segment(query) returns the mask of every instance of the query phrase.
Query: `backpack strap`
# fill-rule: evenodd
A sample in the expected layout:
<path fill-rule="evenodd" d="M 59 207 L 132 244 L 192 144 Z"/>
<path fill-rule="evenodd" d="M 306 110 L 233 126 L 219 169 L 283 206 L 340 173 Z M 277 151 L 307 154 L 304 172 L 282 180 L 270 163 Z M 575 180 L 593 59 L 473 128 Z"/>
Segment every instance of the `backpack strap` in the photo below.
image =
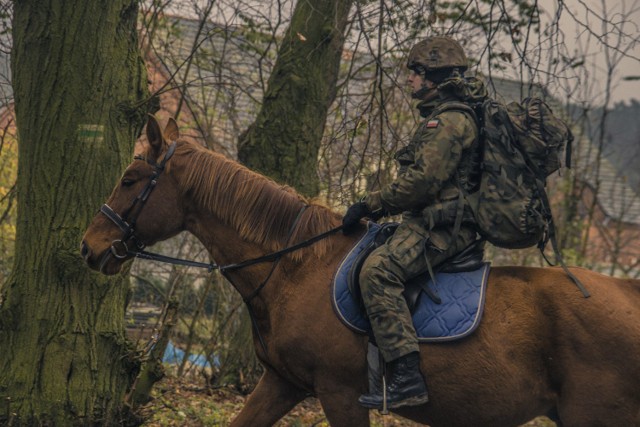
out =
<path fill-rule="evenodd" d="M 447 101 L 442 104 L 434 109 L 432 116 L 436 116 L 446 111 L 458 111 L 466 114 L 471 117 L 478 127 L 478 133 L 481 127 L 479 122 L 479 118 L 474 109 L 469 104 L 459 101 Z"/>
<path fill-rule="evenodd" d="M 574 139 L 573 135 L 570 129 L 569 130 L 569 134 L 565 149 L 565 163 L 566 167 L 570 169 L 571 168 L 572 156 L 572 143 Z"/>
<path fill-rule="evenodd" d="M 469 105 L 463 102 L 457 101 L 448 101 L 437 107 L 432 114 L 434 117 L 446 111 L 458 111 L 463 113 L 470 117 L 477 126 L 478 135 L 475 142 L 476 144 L 480 142 L 481 128 L 478 116 L 473 108 Z M 460 185 L 458 185 L 459 195 L 457 200 L 456 213 L 451 236 L 448 246 L 450 246 L 456 239 L 460 231 L 463 222 L 465 202 L 468 194 Z M 457 184 L 460 181 L 456 170 L 455 180 Z M 434 282 L 435 284 L 435 277 L 433 277 Z"/>
<path fill-rule="evenodd" d="M 582 293 L 585 298 L 589 298 L 590 294 L 583 284 L 568 268 L 561 253 L 557 240 L 557 236 L 554 221 L 551 212 L 550 204 L 543 184 L 540 180 L 536 179 L 536 183 L 541 200 L 546 213 L 548 228 L 548 234 L 547 238 L 540 241 L 538 247 L 544 259 L 549 265 L 553 265 L 547 258 L 544 253 L 544 248 L 550 239 L 556 260 L 556 261 L 563 269 L 567 275 L 574 283 Z"/>

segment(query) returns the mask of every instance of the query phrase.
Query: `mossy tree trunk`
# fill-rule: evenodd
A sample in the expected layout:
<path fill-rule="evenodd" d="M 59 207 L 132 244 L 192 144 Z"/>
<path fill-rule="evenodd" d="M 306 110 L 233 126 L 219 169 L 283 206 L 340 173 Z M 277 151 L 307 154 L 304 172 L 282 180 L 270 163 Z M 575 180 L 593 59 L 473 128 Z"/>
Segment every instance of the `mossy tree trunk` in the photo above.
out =
<path fill-rule="evenodd" d="M 319 0 L 311 2 L 298 0 L 290 24 L 281 43 L 276 62 L 269 79 L 261 108 L 255 121 L 240 137 L 238 143 L 238 158 L 247 166 L 284 184 L 290 185 L 303 194 L 310 197 L 317 196 L 320 187 L 317 172 L 318 156 L 328 111 L 336 95 L 336 88 L 346 29 L 352 0 Z M 246 314 L 242 319 L 242 324 L 231 344 L 232 352 L 240 355 L 225 364 L 229 374 L 224 377 L 232 382 L 236 372 L 253 371 L 247 367 L 257 366 L 255 354 L 247 349 L 252 345 L 250 319 Z"/>
<path fill-rule="evenodd" d="M 90 271 L 79 256 L 79 244 L 84 230 L 132 155 L 133 143 L 145 120 L 145 114 L 134 106 L 148 95 L 146 73 L 138 48 L 136 28 L 138 0 L 20 0 L 14 2 L 12 70 L 19 141 L 18 186 L 18 215 L 14 267 L 11 275 L 2 288 L 0 320 L 0 425 L 120 425 L 124 423 L 124 396 L 138 370 L 125 340 L 124 317 L 128 286 L 125 275 L 112 279 Z"/>
<path fill-rule="evenodd" d="M 344 43 L 344 35 L 352 0 L 318 0 L 313 2 L 298 1 L 289 27 L 281 44 L 276 63 L 269 80 L 262 107 L 254 124 L 244 133 L 239 142 L 239 159 L 249 167 L 293 187 L 306 196 L 316 196 L 319 190 L 317 172 L 317 159 L 329 107 L 335 99 L 339 67 Z"/>

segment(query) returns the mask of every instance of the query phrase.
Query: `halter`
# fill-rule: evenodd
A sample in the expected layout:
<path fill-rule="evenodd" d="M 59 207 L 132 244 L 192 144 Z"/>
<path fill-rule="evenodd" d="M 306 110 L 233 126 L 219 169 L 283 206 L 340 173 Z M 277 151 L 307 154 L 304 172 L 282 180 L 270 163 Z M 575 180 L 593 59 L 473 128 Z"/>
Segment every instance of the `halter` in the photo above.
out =
<path fill-rule="evenodd" d="M 135 235 L 135 228 L 137 219 L 145 205 L 151 193 L 156 186 L 159 177 L 165 169 L 165 165 L 175 152 L 176 146 L 175 140 L 170 145 L 168 149 L 160 163 L 154 163 L 147 161 L 155 168 L 148 183 L 137 197 L 133 201 L 131 206 L 121 216 L 117 213 L 106 203 L 101 206 L 100 211 L 117 226 L 123 231 L 123 237 L 112 242 L 110 249 L 101 262 L 101 269 L 106 262 L 109 254 L 118 259 L 123 259 L 132 253 L 127 244 L 130 240 L 134 243 L 136 251 L 142 251 L 146 245 Z M 145 160 L 142 156 L 135 156 L 134 159 L 139 160 Z"/>

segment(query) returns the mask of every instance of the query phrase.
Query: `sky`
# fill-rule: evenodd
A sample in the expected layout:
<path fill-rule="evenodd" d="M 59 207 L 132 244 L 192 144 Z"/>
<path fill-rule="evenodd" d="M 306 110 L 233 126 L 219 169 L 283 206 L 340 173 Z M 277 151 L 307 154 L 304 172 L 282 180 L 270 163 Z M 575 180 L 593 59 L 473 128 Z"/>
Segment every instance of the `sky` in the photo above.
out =
<path fill-rule="evenodd" d="M 617 61 L 615 72 L 616 82 L 612 89 L 612 97 L 610 105 L 622 101 L 627 102 L 632 98 L 640 100 L 640 0 L 607 0 L 605 5 L 605 0 L 538 0 L 540 7 L 549 13 L 554 15 L 562 5 L 562 13 L 560 23 L 560 27 L 564 34 L 567 47 L 585 51 L 589 52 L 585 59 L 595 74 L 590 79 L 600 86 L 601 90 L 594 93 L 594 97 L 601 98 L 606 77 L 607 61 L 607 56 Z M 622 41 L 614 37 L 610 27 L 606 29 L 602 27 L 600 18 L 606 16 L 627 36 Z M 598 38 L 602 40 L 607 40 L 609 45 L 615 45 L 619 42 L 617 49 L 605 49 L 602 44 L 597 42 Z M 624 80 L 625 77 L 637 77 L 637 80 Z M 621 51 L 626 51 L 627 58 L 622 57 Z"/>

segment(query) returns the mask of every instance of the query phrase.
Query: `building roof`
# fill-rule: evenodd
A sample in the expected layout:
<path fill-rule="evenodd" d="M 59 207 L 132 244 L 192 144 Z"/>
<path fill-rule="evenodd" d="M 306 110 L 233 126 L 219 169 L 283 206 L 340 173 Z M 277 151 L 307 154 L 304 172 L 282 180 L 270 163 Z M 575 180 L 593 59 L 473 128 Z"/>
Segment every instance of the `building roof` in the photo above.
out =
<path fill-rule="evenodd" d="M 581 114 L 575 119 L 573 131 L 577 141 L 574 150 L 577 165 L 576 172 L 597 194 L 598 204 L 608 218 L 626 223 L 640 225 L 640 188 L 630 179 L 622 163 L 614 164 L 615 156 L 606 156 L 604 145 L 599 143 L 599 138 L 589 136 L 594 134 L 591 128 L 603 126 L 601 120 L 594 120 L 592 116 Z M 627 153 L 628 156 L 636 156 L 636 153 Z M 573 110 L 577 107 L 570 107 L 569 111 Z"/>

